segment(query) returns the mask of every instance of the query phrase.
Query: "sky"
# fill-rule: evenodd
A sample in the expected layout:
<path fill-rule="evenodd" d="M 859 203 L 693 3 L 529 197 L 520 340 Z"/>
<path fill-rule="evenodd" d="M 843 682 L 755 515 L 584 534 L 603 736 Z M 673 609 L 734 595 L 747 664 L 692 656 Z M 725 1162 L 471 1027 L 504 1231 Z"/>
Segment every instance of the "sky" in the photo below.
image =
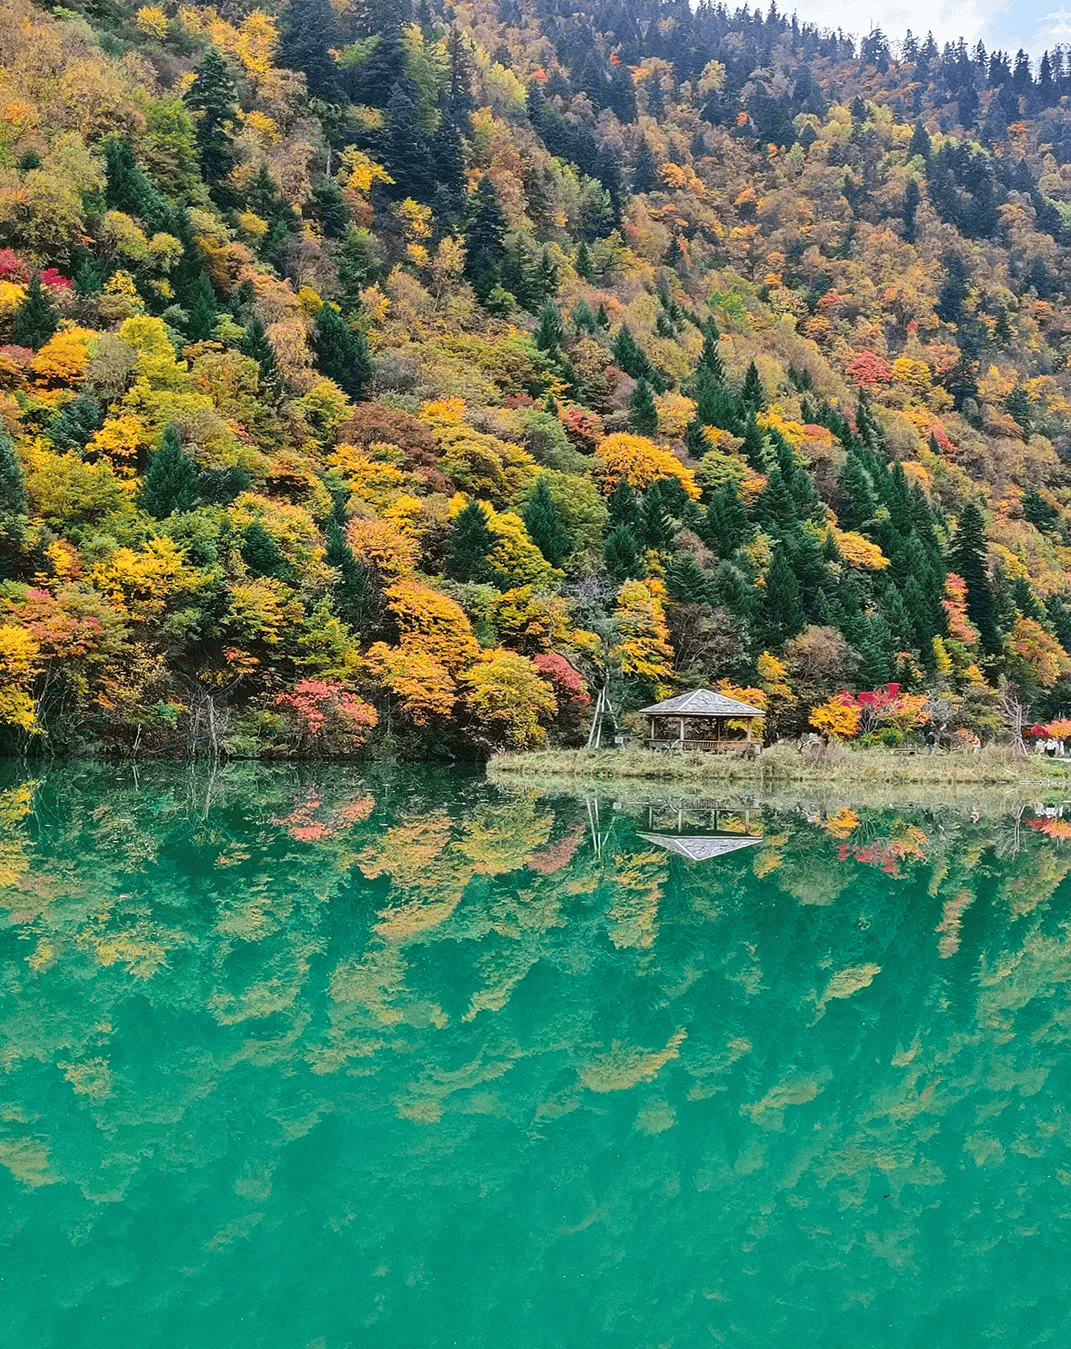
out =
<path fill-rule="evenodd" d="M 972 47 L 980 38 L 988 47 L 1008 50 L 1013 54 L 1021 47 L 1034 56 L 1059 44 L 1071 45 L 1071 0 L 798 0 L 777 5 L 782 12 L 791 13 L 794 8 L 801 21 L 812 22 L 823 28 L 840 28 L 859 37 L 877 25 L 890 40 L 900 40 L 908 29 L 921 38 L 931 29 L 939 45 L 962 36 Z"/>

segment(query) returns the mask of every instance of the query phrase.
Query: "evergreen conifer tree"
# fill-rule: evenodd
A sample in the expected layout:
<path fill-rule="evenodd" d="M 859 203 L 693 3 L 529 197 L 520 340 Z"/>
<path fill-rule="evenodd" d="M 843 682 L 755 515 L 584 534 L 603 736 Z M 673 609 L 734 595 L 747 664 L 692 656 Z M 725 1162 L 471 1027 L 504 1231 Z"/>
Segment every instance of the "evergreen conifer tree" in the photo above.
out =
<path fill-rule="evenodd" d="M 534 336 L 535 346 L 541 351 L 550 354 L 560 351 L 565 339 L 565 334 L 560 311 L 554 303 L 548 300 L 542 307 L 539 317 L 539 323 Z"/>
<path fill-rule="evenodd" d="M 857 454 L 849 452 L 838 479 L 841 498 L 838 508 L 838 517 L 841 527 L 846 530 L 859 531 L 873 518 L 877 507 L 874 495 L 872 482 Z"/>
<path fill-rule="evenodd" d="M 621 524 L 612 529 L 605 540 L 603 559 L 607 572 L 614 581 L 621 583 L 629 579 L 638 579 L 643 576 L 645 568 L 639 546 L 631 531 Z"/>
<path fill-rule="evenodd" d="M 28 500 L 23 469 L 10 438 L 0 430 L 0 579 L 10 578 L 14 571 L 23 540 L 28 507 Z"/>
<path fill-rule="evenodd" d="M 693 418 L 685 426 L 684 437 L 685 447 L 689 455 L 694 459 L 700 460 L 711 448 L 703 423 L 697 418 Z"/>
<path fill-rule="evenodd" d="M 240 552 L 247 569 L 255 576 L 283 579 L 289 575 L 290 569 L 275 540 L 259 521 L 254 520 L 244 529 Z"/>
<path fill-rule="evenodd" d="M 28 506 L 24 472 L 10 437 L 0 431 L 0 516 L 5 522 L 25 514 Z"/>
<path fill-rule="evenodd" d="M 273 394 L 277 394 L 281 388 L 275 352 L 264 325 L 259 315 L 254 314 L 247 326 L 239 347 L 243 354 L 255 360 L 259 366 L 262 385 Z"/>
<path fill-rule="evenodd" d="M 12 320 L 11 333 L 13 344 L 38 351 L 58 331 L 59 319 L 51 298 L 41 281 L 40 274 L 36 271 L 31 278 L 25 296 L 16 308 Z"/>
<path fill-rule="evenodd" d="M 647 139 L 642 137 L 638 149 L 632 174 L 631 189 L 633 193 L 649 193 L 655 190 L 658 185 L 657 167 Z"/>
<path fill-rule="evenodd" d="M 474 197 L 472 221 L 466 233 L 465 274 L 480 300 L 485 302 L 491 292 L 499 283 L 505 251 L 504 241 L 506 224 L 491 178 L 485 175 L 481 180 Z"/>
<path fill-rule="evenodd" d="M 336 309 L 331 304 L 324 304 L 318 312 L 315 323 L 314 344 L 319 368 L 326 377 L 331 379 L 351 397 L 359 401 L 366 397 L 372 374 L 372 362 L 363 333 L 351 331 Z"/>
<path fill-rule="evenodd" d="M 728 483 L 713 494 L 707 508 L 702 530 L 702 537 L 720 558 L 729 558 L 750 540 L 751 529 L 744 504 L 734 486 Z"/>
<path fill-rule="evenodd" d="M 634 379 L 645 377 L 650 378 L 652 371 L 648 359 L 633 337 L 630 330 L 626 325 L 622 325 L 613 343 L 612 350 L 615 361 L 624 372 Z"/>
<path fill-rule="evenodd" d="M 594 281 L 594 272 L 589 251 L 586 242 L 581 239 L 574 262 L 574 268 L 580 277 L 589 282 Z"/>
<path fill-rule="evenodd" d="M 806 615 L 801 596 L 799 583 L 791 566 L 785 546 L 778 546 L 774 551 L 770 565 L 766 573 L 763 600 L 764 635 L 770 647 L 778 647 L 801 631 L 806 622 Z"/>
<path fill-rule="evenodd" d="M 691 604 L 708 603 L 710 595 L 710 577 L 703 571 L 692 554 L 686 552 L 674 555 L 666 569 L 665 576 L 665 585 L 670 598 L 678 603 Z"/>
<path fill-rule="evenodd" d="M 388 190 L 397 199 L 411 198 L 429 204 L 435 199 L 436 185 L 434 166 L 428 141 L 423 129 L 418 98 L 408 89 L 408 83 L 399 81 L 393 86 L 386 111 L 386 125 L 381 152 L 384 165 L 394 181 Z"/>
<path fill-rule="evenodd" d="M 620 526 L 630 530 L 634 535 L 638 535 L 640 527 L 640 506 L 635 494 L 627 479 L 622 477 L 607 501 L 608 519 L 611 529 Z"/>
<path fill-rule="evenodd" d="M 534 492 L 525 510 L 523 518 L 529 536 L 551 566 L 559 568 L 571 551 L 570 539 L 564 527 L 558 507 L 551 495 L 542 474 L 537 480 Z"/>
<path fill-rule="evenodd" d="M 1001 645 L 995 622 L 993 595 L 989 579 L 986 560 L 987 555 L 983 518 L 976 503 L 970 499 L 962 510 L 955 532 L 949 545 L 948 562 L 950 569 L 960 576 L 966 584 L 968 616 L 978 631 L 983 649 L 990 654 L 997 652 Z"/>
<path fill-rule="evenodd" d="M 124 136 L 110 136 L 104 141 L 106 182 L 105 201 L 109 208 L 142 219 L 156 217 L 164 208 L 164 203 L 145 174 L 138 167 L 130 140 Z"/>
<path fill-rule="evenodd" d="M 186 305 L 186 332 L 192 342 L 208 340 L 214 335 L 218 314 L 215 292 L 207 274 L 203 271 Z"/>
<path fill-rule="evenodd" d="M 101 428 L 104 419 L 100 403 L 89 394 L 82 393 L 65 405 L 50 423 L 47 434 L 53 446 L 58 452 L 81 451 L 95 432 Z"/>
<path fill-rule="evenodd" d="M 750 362 L 740 394 L 740 401 L 755 412 L 764 410 L 766 403 L 766 397 L 755 362 Z"/>
<path fill-rule="evenodd" d="M 230 131 L 237 118 L 235 83 L 228 63 L 218 48 L 212 46 L 196 70 L 194 81 L 185 95 L 185 103 L 192 112 L 198 113 L 196 133 L 204 177 L 209 184 L 217 183 L 228 175 L 237 161 Z"/>
<path fill-rule="evenodd" d="M 361 631 L 370 602 L 370 590 L 367 571 L 348 546 L 338 520 L 333 520 L 329 532 L 325 560 L 337 573 L 337 579 L 332 589 L 332 601 L 335 614 L 357 634 Z"/>
<path fill-rule="evenodd" d="M 704 333 L 703 348 L 697 366 L 697 375 L 701 372 L 706 375 L 717 385 L 725 385 L 725 370 L 720 354 L 718 344 L 720 336 L 715 326 L 711 324 Z"/>
<path fill-rule="evenodd" d="M 446 551 L 446 574 L 457 580 L 467 582 L 479 582 L 486 580 L 488 569 L 488 555 L 493 544 L 486 511 L 477 501 L 470 501 L 454 520 Z"/>
<path fill-rule="evenodd" d="M 629 420 L 631 428 L 639 434 L 647 436 L 654 434 L 658 426 L 658 413 L 653 398 L 650 386 L 642 376 L 638 381 L 629 400 L 630 411 Z"/>
<path fill-rule="evenodd" d="M 343 96 L 339 70 L 328 49 L 341 45 L 334 11 L 328 0 L 290 0 L 280 22 L 277 64 L 301 71 L 305 75 L 308 94 L 330 103 L 341 103 Z"/>
<path fill-rule="evenodd" d="M 150 458 L 149 466 L 142 485 L 141 504 L 148 513 L 161 520 L 175 513 L 191 510 L 197 500 L 198 474 L 195 463 L 185 454 L 175 427 L 169 425 L 165 431 L 160 445 Z"/>

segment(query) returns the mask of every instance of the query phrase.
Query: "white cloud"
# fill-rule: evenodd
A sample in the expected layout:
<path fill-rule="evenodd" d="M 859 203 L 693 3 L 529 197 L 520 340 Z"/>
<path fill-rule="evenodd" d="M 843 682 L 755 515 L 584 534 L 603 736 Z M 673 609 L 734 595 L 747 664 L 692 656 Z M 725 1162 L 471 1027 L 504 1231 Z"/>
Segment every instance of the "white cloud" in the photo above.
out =
<path fill-rule="evenodd" d="M 821 29 L 840 29 L 857 37 L 863 36 L 874 27 L 879 27 L 891 41 L 899 41 L 908 29 L 922 39 L 930 30 L 939 44 L 962 37 L 971 45 L 986 36 L 992 21 L 994 6 L 987 4 L 984 8 L 975 0 L 936 0 L 932 4 L 921 0 L 852 0 L 797 0 L 794 7 L 801 22 L 813 23 Z M 782 12 L 791 13 L 791 9 L 778 5 Z"/>
<path fill-rule="evenodd" d="M 1040 17 L 1036 41 L 1047 46 L 1057 43 L 1064 43 L 1071 40 L 1071 12 L 1065 7 Z"/>

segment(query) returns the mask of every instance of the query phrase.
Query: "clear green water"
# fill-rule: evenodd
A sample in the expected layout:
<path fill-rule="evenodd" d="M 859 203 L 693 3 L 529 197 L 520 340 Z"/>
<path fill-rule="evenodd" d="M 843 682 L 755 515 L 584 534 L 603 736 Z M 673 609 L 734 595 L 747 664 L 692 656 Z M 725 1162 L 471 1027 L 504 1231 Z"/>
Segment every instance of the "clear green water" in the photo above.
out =
<path fill-rule="evenodd" d="M 12 768 L 0 787 L 0 972 L 0 1342 L 5 1346 L 345 1349 L 349 1346 L 660 1349 L 699 1346 L 942 1346 L 1067 1344 L 1071 1338 L 1071 1006 L 1070 851 L 1061 822 L 972 820 L 968 814 L 753 812 L 757 844 L 696 863 L 642 837 L 678 821 L 580 798 L 509 795 L 472 776 L 238 767 L 220 772 L 61 767 L 28 776 Z M 743 829 L 743 815 L 720 814 L 720 829 Z M 710 818 L 682 816 L 685 835 Z"/>

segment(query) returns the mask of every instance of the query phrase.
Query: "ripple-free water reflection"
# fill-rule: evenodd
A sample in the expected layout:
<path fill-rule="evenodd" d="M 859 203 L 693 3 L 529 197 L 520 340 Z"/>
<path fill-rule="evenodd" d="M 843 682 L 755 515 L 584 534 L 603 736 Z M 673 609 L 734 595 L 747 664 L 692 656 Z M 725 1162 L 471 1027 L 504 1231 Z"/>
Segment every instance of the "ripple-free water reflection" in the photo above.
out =
<path fill-rule="evenodd" d="M 1071 1180 L 1068 825 L 1060 809 L 922 811 L 685 802 L 630 806 L 609 797 L 510 795 L 471 775 L 235 766 L 222 770 L 61 768 L 10 777 L 0 796 L 0 901 L 3 905 L 0 1327 L 5 1345 L 182 1347 L 510 1346 L 874 1345 L 1059 1344 L 1069 1335 Z"/>

